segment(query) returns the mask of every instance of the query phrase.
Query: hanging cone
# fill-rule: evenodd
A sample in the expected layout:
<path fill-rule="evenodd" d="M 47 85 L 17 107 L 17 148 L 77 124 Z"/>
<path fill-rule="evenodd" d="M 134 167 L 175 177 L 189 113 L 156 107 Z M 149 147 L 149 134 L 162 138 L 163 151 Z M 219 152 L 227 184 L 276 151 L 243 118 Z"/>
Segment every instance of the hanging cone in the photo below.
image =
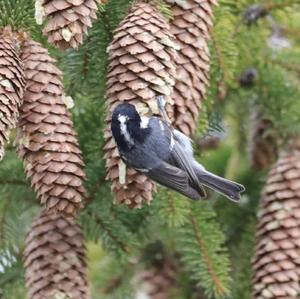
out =
<path fill-rule="evenodd" d="M 116 195 L 116 201 L 133 208 L 140 207 L 143 202 L 149 203 L 152 198 L 153 182 L 148 179 L 143 175 L 127 168 L 126 175 L 123 165 L 120 160 L 117 148 L 111 134 L 110 127 L 111 115 L 114 108 L 121 102 L 125 101 L 135 105 L 142 114 L 149 114 L 158 113 L 156 98 L 157 95 L 164 95 L 167 104 L 165 108 L 172 119 L 172 101 L 170 96 L 172 91 L 172 87 L 175 83 L 175 67 L 174 62 L 176 51 L 176 46 L 172 35 L 169 30 L 169 26 L 163 17 L 151 3 L 136 2 L 133 6 L 128 15 L 121 23 L 115 33 L 112 43 L 109 48 L 108 88 L 107 92 L 108 106 L 107 128 L 105 132 L 106 144 L 105 148 L 107 161 L 106 165 L 108 173 L 107 178 L 113 181 L 113 190 Z"/>
<path fill-rule="evenodd" d="M 29 40 L 24 43 L 23 51 L 21 57 L 24 62 L 25 73 L 27 80 L 26 92 L 24 98 L 24 103 L 21 108 L 18 135 L 18 153 L 24 161 L 27 177 L 29 177 L 41 203 L 45 205 L 47 209 L 64 213 L 72 216 L 77 210 L 83 207 L 84 193 L 83 183 L 85 176 L 83 170 L 84 163 L 83 163 L 76 135 L 70 115 L 64 102 L 63 87 L 61 80 L 62 73 L 55 65 L 55 60 L 49 56 L 49 52 L 39 44 Z"/>
<path fill-rule="evenodd" d="M 4 153 L 4 144 L 8 139 L 10 130 L 16 127 L 17 120 L 19 112 L 18 111 L 23 99 L 25 83 L 24 73 L 22 64 L 16 51 L 17 49 L 17 44 L 13 37 L 9 28 L 0 31 L 0 161 L 3 157 Z"/>
<path fill-rule="evenodd" d="M 209 75 L 210 61 L 208 43 L 213 22 L 212 6 L 218 1 L 214 0 L 188 0 L 184 1 L 166 0 L 171 5 L 174 17 L 171 24 L 171 31 L 175 36 L 181 49 L 176 60 L 177 66 L 177 70 L 176 83 L 173 95 L 174 104 L 174 125 L 180 130 L 189 136 L 193 134 L 197 127 L 198 119 L 203 100 L 205 99 L 207 87 L 209 83 Z"/>
<path fill-rule="evenodd" d="M 171 290 L 175 287 L 176 283 L 176 270 L 174 264 L 170 261 L 164 260 L 150 269 L 139 273 L 136 277 L 134 283 L 136 286 L 136 294 L 135 298 L 162 299 L 167 299 L 171 298 Z"/>
<path fill-rule="evenodd" d="M 251 130 L 251 134 L 249 142 L 249 152 L 250 162 L 252 167 L 257 170 L 261 170 L 271 165 L 276 161 L 277 155 L 277 145 L 275 137 L 271 134 L 270 129 L 272 126 L 272 122 L 266 119 L 262 118 L 260 114 L 256 110 L 253 114 L 251 121 L 252 128 Z"/>
<path fill-rule="evenodd" d="M 37 16 L 41 15 L 49 19 L 43 31 L 43 33 L 48 37 L 48 41 L 54 44 L 62 50 L 72 47 L 73 48 L 78 48 L 81 43 L 82 45 L 84 35 L 87 34 L 87 29 L 93 25 L 91 19 L 96 19 L 96 11 L 98 10 L 97 3 L 100 3 L 100 0 L 68 0 L 64 1 L 54 0 L 36 0 L 36 7 L 40 9 L 36 14 Z"/>
<path fill-rule="evenodd" d="M 23 254 L 25 267 L 26 271 L 25 276 L 26 285 L 29 290 L 29 299 L 50 299 L 54 298 L 77 299 L 90 299 L 87 274 L 86 255 L 83 236 L 80 228 L 73 219 L 63 217 L 53 213 L 49 214 L 44 210 L 33 223 L 26 239 L 25 249 Z"/>
<path fill-rule="evenodd" d="M 262 197 L 259 215 L 257 231 L 256 251 L 253 263 L 254 274 L 253 281 L 253 299 L 270 299 L 296 298 L 300 293 L 300 263 L 299 259 L 300 243 L 300 150 L 295 150 L 288 152 L 281 156 L 270 172 L 266 184 Z"/>

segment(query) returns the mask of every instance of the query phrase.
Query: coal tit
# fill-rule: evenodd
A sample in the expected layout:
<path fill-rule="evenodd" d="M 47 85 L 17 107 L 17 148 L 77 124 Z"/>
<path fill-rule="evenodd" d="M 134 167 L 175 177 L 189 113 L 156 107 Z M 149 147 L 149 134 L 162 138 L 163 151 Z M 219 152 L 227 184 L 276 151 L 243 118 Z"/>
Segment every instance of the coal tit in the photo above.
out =
<path fill-rule="evenodd" d="M 162 185 L 178 192 L 193 200 L 197 200 L 206 196 L 203 185 L 213 189 L 234 201 L 240 200 L 240 195 L 245 189 L 242 185 L 220 177 L 209 172 L 195 160 L 192 145 L 191 139 L 179 131 L 170 127 L 169 124 L 157 117 L 141 117 L 134 106 L 125 102 L 118 105 L 113 112 L 111 126 L 112 134 L 116 142 L 121 158 L 127 166 L 141 172 L 154 181 Z"/>

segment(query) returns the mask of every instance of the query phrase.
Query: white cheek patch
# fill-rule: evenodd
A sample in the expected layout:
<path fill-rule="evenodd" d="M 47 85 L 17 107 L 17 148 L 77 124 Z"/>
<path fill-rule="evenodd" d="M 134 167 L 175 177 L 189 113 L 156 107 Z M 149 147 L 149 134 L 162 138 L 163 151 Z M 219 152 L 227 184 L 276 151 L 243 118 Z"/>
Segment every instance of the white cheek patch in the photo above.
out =
<path fill-rule="evenodd" d="M 148 128 L 149 120 L 149 118 L 145 117 L 141 117 L 140 128 L 144 129 Z"/>
<path fill-rule="evenodd" d="M 132 145 L 134 144 L 134 142 L 129 133 L 127 129 L 126 121 L 128 120 L 128 117 L 123 115 L 120 115 L 119 114 L 118 119 L 120 123 L 120 129 L 121 133 L 124 137 L 126 142 Z"/>
<path fill-rule="evenodd" d="M 126 120 L 127 122 L 128 117 L 120 114 L 118 115 L 118 119 L 121 124 L 125 124 Z"/>

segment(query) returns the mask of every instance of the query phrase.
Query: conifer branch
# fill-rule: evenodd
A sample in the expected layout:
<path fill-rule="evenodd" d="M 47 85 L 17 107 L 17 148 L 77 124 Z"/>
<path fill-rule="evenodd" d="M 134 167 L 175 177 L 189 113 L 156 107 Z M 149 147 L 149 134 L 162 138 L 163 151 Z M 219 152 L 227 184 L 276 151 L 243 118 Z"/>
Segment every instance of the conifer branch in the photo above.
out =
<path fill-rule="evenodd" d="M 158 217 L 160 221 L 167 224 L 170 229 L 174 229 L 182 226 L 189 221 L 190 203 L 183 198 L 183 197 L 168 190 L 163 191 L 159 195 L 159 199 L 155 201 L 153 205 L 153 209 L 155 209 L 155 213 Z"/>
<path fill-rule="evenodd" d="M 109 25 L 109 18 L 105 10 L 104 10 L 100 12 L 100 15 L 102 19 L 103 27 L 106 33 L 109 38 L 110 42 L 113 38 L 113 33 Z"/>
<path fill-rule="evenodd" d="M 174 205 L 174 201 L 169 192 L 168 191 L 167 197 L 168 207 L 169 205 L 169 210 L 170 214 L 171 214 L 175 215 L 176 213 L 176 209 Z M 174 227 L 174 222 L 172 224 Z"/>
<path fill-rule="evenodd" d="M 198 225 L 194 216 L 191 211 L 191 216 L 190 221 L 192 225 L 197 242 L 202 256 L 212 280 L 214 283 L 216 287 L 217 293 L 221 296 L 223 296 L 226 292 L 214 269 L 214 267 L 207 250 L 205 243 L 202 238 L 201 235 Z"/>
<path fill-rule="evenodd" d="M 121 240 L 119 239 L 117 235 L 115 235 L 109 226 L 99 217 L 89 212 L 88 211 L 88 215 L 94 219 L 97 225 L 98 224 L 100 226 L 119 247 L 125 253 L 130 254 L 131 250 L 131 248 Z"/>
<path fill-rule="evenodd" d="M 5 185 L 9 184 L 10 185 L 15 185 L 28 186 L 27 182 L 22 180 L 16 179 L 0 179 L 0 185 Z"/>
<path fill-rule="evenodd" d="M 298 0 L 291 0 L 287 1 L 287 0 L 282 3 L 269 3 L 265 5 L 266 10 L 269 12 L 273 10 L 282 9 L 296 4 L 300 4 L 300 1 Z"/>
<path fill-rule="evenodd" d="M 5 230 L 4 228 L 5 224 L 5 219 L 8 207 L 9 207 L 9 201 L 6 201 L 3 208 L 1 210 L 2 216 L 1 214 L 0 223 L 0 244 L 1 246 L 3 242 L 4 244 L 4 240 Z"/>
<path fill-rule="evenodd" d="M 82 68 L 81 72 L 82 72 L 84 78 L 87 78 L 88 74 L 90 58 L 90 53 L 88 52 L 90 52 L 88 47 L 87 46 L 84 50 L 83 59 Z M 86 41 L 87 45 L 91 40 L 91 37 L 89 36 L 87 36 Z"/>
<path fill-rule="evenodd" d="M 129 262 L 124 266 L 122 268 L 120 272 L 120 273 L 117 274 L 110 278 L 108 282 L 104 288 L 102 288 L 102 293 L 105 294 L 111 294 L 115 293 L 117 289 L 121 287 L 126 281 L 127 278 L 128 280 L 128 276 L 127 276 L 133 268 L 133 264 Z"/>
<path fill-rule="evenodd" d="M 274 59 L 270 59 L 266 61 L 270 63 L 270 64 L 277 65 L 285 69 L 285 70 L 295 72 L 299 75 L 300 75 L 300 67 L 297 66 L 299 65 L 292 64 L 282 61 Z"/>
<path fill-rule="evenodd" d="M 226 69 L 223 55 L 222 54 L 220 47 L 213 33 L 211 36 L 211 38 L 213 47 L 217 58 L 217 62 L 219 67 L 221 71 L 221 73 L 220 77 L 217 82 L 218 86 L 218 96 L 219 100 L 223 101 L 226 97 L 227 91 L 226 83 L 227 77 Z"/>
<path fill-rule="evenodd" d="M 87 204 L 88 204 L 93 201 L 94 197 L 96 196 L 98 192 L 105 183 L 106 183 L 105 176 L 101 177 L 98 181 L 93 187 L 90 192 L 89 197 L 87 199 Z"/>
<path fill-rule="evenodd" d="M 222 298 L 230 293 L 230 286 L 231 282 L 230 271 L 230 264 L 228 255 L 224 244 L 225 238 L 216 220 L 215 214 L 211 207 L 206 203 L 199 204 L 191 206 L 188 218 L 189 220 L 183 227 L 179 229 L 178 248 L 182 255 L 182 261 L 185 266 L 191 273 L 191 278 L 200 286 L 204 288 L 206 293 L 209 298 Z"/>

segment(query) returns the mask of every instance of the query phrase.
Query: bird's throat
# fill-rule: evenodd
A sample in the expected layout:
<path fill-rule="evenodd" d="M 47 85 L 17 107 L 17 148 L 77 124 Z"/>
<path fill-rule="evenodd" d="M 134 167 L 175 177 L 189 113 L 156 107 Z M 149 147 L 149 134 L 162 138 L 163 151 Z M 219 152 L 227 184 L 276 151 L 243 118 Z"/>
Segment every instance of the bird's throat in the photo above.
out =
<path fill-rule="evenodd" d="M 126 142 L 129 147 L 132 147 L 130 146 L 134 145 L 134 140 L 131 135 L 129 131 L 128 132 L 127 124 L 125 123 L 121 123 L 120 126 L 120 132 L 123 137 L 124 137 L 124 141 Z"/>
<path fill-rule="evenodd" d="M 137 143 L 143 143 L 149 134 L 151 130 L 147 125 L 149 125 L 144 120 L 142 124 L 141 120 L 137 121 L 136 121 L 130 120 L 132 121 L 124 122 L 113 122 L 112 125 L 112 132 L 115 140 L 118 146 L 121 151 L 128 151 L 132 149 L 135 145 Z"/>

